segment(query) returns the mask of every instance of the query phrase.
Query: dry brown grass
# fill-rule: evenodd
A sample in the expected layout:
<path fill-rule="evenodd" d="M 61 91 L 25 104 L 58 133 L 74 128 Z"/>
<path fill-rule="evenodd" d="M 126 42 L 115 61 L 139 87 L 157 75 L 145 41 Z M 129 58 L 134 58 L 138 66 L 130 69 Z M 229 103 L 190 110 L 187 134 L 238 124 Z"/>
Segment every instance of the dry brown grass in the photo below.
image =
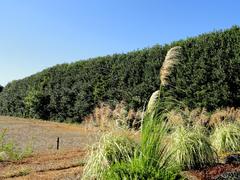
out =
<path fill-rule="evenodd" d="M 94 109 L 93 113 L 87 116 L 84 120 L 85 124 L 94 127 L 94 126 L 99 128 L 104 131 L 113 130 L 111 129 L 118 128 L 125 128 L 123 129 L 135 128 L 135 129 L 139 128 L 141 123 L 140 122 L 142 118 L 142 112 L 140 111 L 135 111 L 131 109 L 128 110 L 126 105 L 123 101 L 115 106 L 115 108 L 111 108 L 108 104 L 102 103 Z"/>
<path fill-rule="evenodd" d="M 30 142 L 33 146 L 33 152 L 37 152 L 56 151 L 56 143 L 57 137 L 60 137 L 60 150 L 69 150 L 77 148 L 85 148 L 98 140 L 99 135 L 100 137 L 99 130 L 95 127 L 91 128 L 91 129 L 83 125 L 77 125 L 60 123 L 31 119 L 27 119 L 10 117 L 6 117 L 0 116 L 0 130 L 7 128 L 6 141 L 13 140 L 19 148 L 25 148 Z"/>
<path fill-rule="evenodd" d="M 212 127 L 218 125 L 222 123 L 235 122 L 240 122 L 240 109 L 227 107 L 228 108 L 218 109 L 211 113 L 206 111 L 206 109 L 202 108 L 198 108 L 191 110 L 187 108 L 183 110 L 173 110 L 168 113 L 168 120 L 170 124 L 175 125 L 195 125 L 208 126 Z"/>
<path fill-rule="evenodd" d="M 233 108 L 227 107 L 229 108 L 219 109 L 214 112 L 213 113 L 210 118 L 210 122 L 209 123 L 211 126 L 216 125 L 223 122 L 231 122 L 240 121 L 240 109 L 238 109 L 231 107 Z"/>
<path fill-rule="evenodd" d="M 196 126 L 201 125 L 199 126 L 204 126 L 208 125 L 210 117 L 208 112 L 203 108 L 198 108 L 191 110 L 190 110 L 187 108 L 183 109 L 185 110 L 173 110 L 168 113 L 168 122 L 172 125 L 182 125 L 191 126 L 195 125 Z"/>

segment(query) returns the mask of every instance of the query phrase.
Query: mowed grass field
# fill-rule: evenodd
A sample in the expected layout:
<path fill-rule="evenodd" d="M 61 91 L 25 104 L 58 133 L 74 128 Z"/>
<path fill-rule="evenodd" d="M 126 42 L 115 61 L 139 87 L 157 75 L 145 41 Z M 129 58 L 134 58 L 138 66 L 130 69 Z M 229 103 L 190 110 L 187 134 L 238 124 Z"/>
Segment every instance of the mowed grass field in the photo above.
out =
<path fill-rule="evenodd" d="M 33 149 L 33 154 L 29 157 L 19 161 L 4 162 L 0 162 L 0 179 L 71 179 L 80 178 L 83 168 L 85 155 L 86 157 L 87 149 L 100 138 L 100 133 L 97 128 L 89 127 L 86 125 L 76 125 L 30 119 L 26 119 L 0 116 L 0 130 L 7 129 L 6 141 L 14 141 L 18 148 L 23 148 L 30 145 Z M 57 150 L 57 138 L 60 137 L 59 150 Z"/>

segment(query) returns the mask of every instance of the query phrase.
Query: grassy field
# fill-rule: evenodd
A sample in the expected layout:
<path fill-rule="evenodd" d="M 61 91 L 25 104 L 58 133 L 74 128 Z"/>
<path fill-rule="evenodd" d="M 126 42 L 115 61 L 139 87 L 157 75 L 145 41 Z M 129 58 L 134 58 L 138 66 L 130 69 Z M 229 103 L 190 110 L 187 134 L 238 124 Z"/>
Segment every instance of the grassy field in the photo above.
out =
<path fill-rule="evenodd" d="M 0 162 L 0 180 L 4 179 L 27 180 L 36 180 L 41 179 L 45 180 L 60 179 L 64 180 L 67 179 L 81 179 L 87 161 L 86 160 L 91 145 L 99 141 L 100 136 L 104 133 L 97 127 L 86 125 L 77 125 L 43 121 L 32 119 L 25 119 L 10 117 L 6 117 L 0 116 L 0 131 L 7 129 L 6 141 L 14 141 L 18 148 L 22 148 L 23 149 L 30 144 L 33 148 L 33 153 L 28 157 L 18 160 L 12 160 Z M 203 169 L 183 171 L 181 174 L 190 179 L 213 179 L 218 177 L 222 174 L 226 175 L 226 173 L 238 173 L 240 170 L 240 164 L 223 164 L 219 163 L 212 167 L 207 167 Z M 136 140 L 139 138 L 139 134 L 135 132 L 135 136 L 132 136 L 132 132 L 128 131 L 124 131 L 126 136 Z M 56 141 L 57 137 L 60 137 L 60 149 L 56 150 Z M 121 138 L 123 134 L 118 134 L 121 132 L 115 131 Z"/>
<path fill-rule="evenodd" d="M 23 159 L 19 161 L 0 162 L 0 179 L 73 179 L 80 178 L 84 164 L 84 160 L 88 147 L 98 140 L 100 134 L 97 128 L 89 128 L 85 125 L 74 125 L 43 121 L 31 119 L 25 119 L 0 116 L 0 130 L 7 129 L 6 141 L 14 141 L 18 148 L 22 148 L 22 149 L 30 144 L 33 149 L 33 154 L 29 157 Z M 56 150 L 56 143 L 57 137 L 60 137 L 60 149 Z"/>

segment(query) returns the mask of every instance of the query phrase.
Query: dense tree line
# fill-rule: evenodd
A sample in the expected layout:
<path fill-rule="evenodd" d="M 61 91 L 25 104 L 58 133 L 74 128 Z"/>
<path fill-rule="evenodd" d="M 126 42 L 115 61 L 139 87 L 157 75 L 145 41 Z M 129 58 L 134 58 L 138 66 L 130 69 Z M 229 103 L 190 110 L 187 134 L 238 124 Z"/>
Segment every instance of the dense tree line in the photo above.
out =
<path fill-rule="evenodd" d="M 0 94 L 3 90 L 3 86 L 0 85 Z"/>
<path fill-rule="evenodd" d="M 151 48 L 147 48 L 123 54 L 116 54 L 109 56 L 93 58 L 86 61 L 79 61 L 75 63 L 58 65 L 21 80 L 9 83 L 0 94 L 0 114 L 24 117 L 31 117 L 64 121 L 68 120 L 80 122 L 84 116 L 88 115 L 99 102 L 107 102 L 113 106 L 120 101 L 125 101 L 132 108 L 136 109 L 144 106 L 152 93 L 159 88 L 159 70 L 167 52 L 170 48 L 177 45 L 183 47 L 183 58 L 175 69 L 170 78 L 170 85 L 165 88 L 165 92 L 192 108 L 199 107 L 205 107 L 210 110 L 226 106 L 240 106 L 240 28 L 235 26 L 228 30 L 219 31 L 201 35 L 197 37 L 179 41 L 163 46 L 157 45 Z"/>

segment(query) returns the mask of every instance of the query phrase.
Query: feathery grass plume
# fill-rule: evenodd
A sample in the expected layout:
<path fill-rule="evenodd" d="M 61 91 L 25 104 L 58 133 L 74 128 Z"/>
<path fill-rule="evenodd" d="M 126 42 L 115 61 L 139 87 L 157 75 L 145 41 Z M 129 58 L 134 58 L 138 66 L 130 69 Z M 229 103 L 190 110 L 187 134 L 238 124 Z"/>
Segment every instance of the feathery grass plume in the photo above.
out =
<path fill-rule="evenodd" d="M 160 75 L 161 85 L 164 86 L 168 84 L 168 78 L 172 71 L 172 68 L 179 62 L 182 57 L 182 48 L 179 46 L 178 46 L 171 48 L 167 53 L 167 54 L 160 70 Z"/>
<path fill-rule="evenodd" d="M 111 134 L 106 134 L 102 136 L 99 142 L 94 146 L 92 148 L 88 157 L 87 163 L 84 169 L 83 178 L 84 179 L 102 179 L 102 176 L 105 171 L 112 165 L 118 162 L 126 161 L 130 161 L 138 147 L 138 146 L 139 145 L 129 138 L 124 136 L 117 136 L 110 133 Z"/>
<path fill-rule="evenodd" d="M 216 147 L 217 152 L 220 153 L 235 152 L 240 151 L 240 125 L 236 123 L 223 123 L 216 126 L 213 133 L 211 137 L 212 144 L 215 149 Z"/>
<path fill-rule="evenodd" d="M 151 113 L 155 108 L 157 104 L 158 99 L 160 94 L 160 90 L 158 90 L 154 92 L 151 96 L 147 105 L 147 113 Z"/>
<path fill-rule="evenodd" d="M 170 136 L 169 143 L 169 151 L 172 152 L 172 160 L 173 162 L 178 164 L 183 170 L 200 168 L 215 164 L 217 161 L 217 155 L 213 147 L 212 147 L 210 142 L 205 134 L 202 129 L 198 129 L 188 128 L 182 126 L 178 126 Z"/>

